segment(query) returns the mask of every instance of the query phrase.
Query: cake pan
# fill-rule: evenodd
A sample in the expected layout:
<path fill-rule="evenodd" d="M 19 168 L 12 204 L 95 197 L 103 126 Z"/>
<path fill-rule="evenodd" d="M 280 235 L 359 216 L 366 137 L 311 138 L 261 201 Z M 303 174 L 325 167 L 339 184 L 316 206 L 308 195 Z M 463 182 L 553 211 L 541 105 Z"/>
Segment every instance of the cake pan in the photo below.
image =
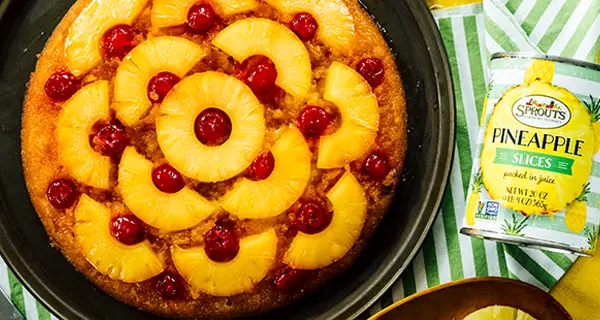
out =
<path fill-rule="evenodd" d="M 360 257 L 346 272 L 313 295 L 297 303 L 261 316 L 260 319 L 353 319 L 359 317 L 399 276 L 415 255 L 436 217 L 448 179 L 453 154 L 455 121 L 454 98 L 450 71 L 443 43 L 434 21 L 423 0 L 363 0 L 362 4 L 378 23 L 395 56 L 404 84 L 407 96 L 409 143 L 404 172 L 392 206 Z M 37 55 L 74 0 L 0 0 L 0 252 L 9 266 L 32 294 L 59 318 L 72 320 L 79 319 L 159 319 L 153 315 L 139 311 L 118 302 L 98 289 L 84 277 L 55 249 L 49 245 L 49 239 L 30 201 L 23 177 L 20 153 L 20 135 L 22 104 L 29 75 L 34 71 Z"/>

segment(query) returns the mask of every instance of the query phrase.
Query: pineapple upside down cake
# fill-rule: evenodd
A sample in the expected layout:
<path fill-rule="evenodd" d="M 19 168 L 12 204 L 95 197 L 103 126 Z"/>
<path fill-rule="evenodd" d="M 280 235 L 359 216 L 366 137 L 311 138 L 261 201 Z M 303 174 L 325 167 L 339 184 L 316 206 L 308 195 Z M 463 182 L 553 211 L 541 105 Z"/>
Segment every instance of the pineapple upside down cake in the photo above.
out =
<path fill-rule="evenodd" d="M 22 155 L 27 185 L 31 198 L 52 242 L 77 269 L 108 294 L 136 308 L 169 317 L 224 318 L 253 315 L 286 305 L 312 292 L 352 264 L 389 206 L 402 168 L 406 146 L 406 121 L 404 92 L 395 62 L 375 23 L 354 0 L 78 0 L 64 18 L 48 41 L 29 83 L 23 116 Z"/>

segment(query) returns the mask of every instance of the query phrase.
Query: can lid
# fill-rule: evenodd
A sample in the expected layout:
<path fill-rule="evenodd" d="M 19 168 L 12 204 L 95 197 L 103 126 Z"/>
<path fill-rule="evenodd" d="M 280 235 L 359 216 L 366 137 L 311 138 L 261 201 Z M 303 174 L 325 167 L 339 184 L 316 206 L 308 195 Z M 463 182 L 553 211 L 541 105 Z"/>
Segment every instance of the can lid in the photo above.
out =
<path fill-rule="evenodd" d="M 592 62 L 558 56 L 541 54 L 537 53 L 523 52 L 498 52 L 491 55 L 491 60 L 507 58 L 518 58 L 531 59 L 546 60 L 564 63 L 570 64 L 594 70 L 600 71 L 600 64 L 592 63 Z"/>

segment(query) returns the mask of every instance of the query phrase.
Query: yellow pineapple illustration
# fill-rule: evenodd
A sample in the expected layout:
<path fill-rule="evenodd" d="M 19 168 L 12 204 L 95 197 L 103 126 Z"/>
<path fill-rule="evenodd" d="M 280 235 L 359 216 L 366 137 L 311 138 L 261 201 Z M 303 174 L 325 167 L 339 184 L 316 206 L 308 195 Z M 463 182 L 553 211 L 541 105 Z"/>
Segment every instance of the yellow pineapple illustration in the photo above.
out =
<path fill-rule="evenodd" d="M 569 230 L 578 233 L 584 230 L 587 218 L 587 209 L 586 205 L 587 197 L 590 191 L 589 183 L 587 183 L 584 188 L 580 195 L 567 207 L 565 215 L 565 223 Z"/>
<path fill-rule="evenodd" d="M 480 169 L 473 177 L 472 190 L 468 202 L 467 207 L 466 218 L 468 225 L 475 225 L 475 216 L 477 211 L 482 209 L 478 208 L 480 198 L 480 194 L 481 188 L 483 184 L 481 173 Z"/>
<path fill-rule="evenodd" d="M 594 154 L 598 153 L 600 149 L 600 99 L 596 99 L 590 95 L 590 101 L 583 101 L 584 105 L 590 114 L 591 116 L 592 127 L 594 134 L 595 140 L 594 147 Z"/>
<path fill-rule="evenodd" d="M 525 74 L 524 79 L 524 83 L 531 83 L 537 80 L 538 81 L 548 82 L 551 83 L 554 77 L 555 70 L 554 69 L 554 62 L 546 60 L 533 60 L 531 64 L 528 68 Z"/>

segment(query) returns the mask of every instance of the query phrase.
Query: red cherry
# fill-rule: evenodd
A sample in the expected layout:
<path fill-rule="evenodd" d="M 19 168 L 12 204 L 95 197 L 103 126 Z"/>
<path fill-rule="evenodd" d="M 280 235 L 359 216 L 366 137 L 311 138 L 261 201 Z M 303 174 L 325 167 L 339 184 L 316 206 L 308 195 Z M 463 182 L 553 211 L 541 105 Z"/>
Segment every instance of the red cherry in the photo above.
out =
<path fill-rule="evenodd" d="M 233 260 L 239 252 L 239 238 L 235 230 L 232 222 L 228 221 L 219 221 L 215 226 L 204 235 L 205 247 L 204 246 L 205 252 L 209 258 L 217 262 L 227 262 Z"/>
<path fill-rule="evenodd" d="M 296 14 L 291 22 L 291 30 L 298 35 L 299 38 L 304 41 L 308 41 L 313 38 L 318 28 L 318 24 L 315 18 L 309 13 L 304 12 Z"/>
<path fill-rule="evenodd" d="M 183 293 L 184 287 L 181 278 L 177 275 L 171 272 L 165 271 L 156 277 L 155 288 L 160 297 L 166 300 L 174 300 L 181 297 Z"/>
<path fill-rule="evenodd" d="M 274 169 L 275 161 L 273 154 L 270 152 L 264 153 L 259 154 L 257 158 L 252 162 L 248 169 L 248 173 L 251 180 L 262 180 L 266 179 L 270 176 Z"/>
<path fill-rule="evenodd" d="M 195 125 L 194 125 L 196 136 L 203 144 L 211 146 L 217 146 L 222 144 L 229 139 L 232 129 L 232 125 L 231 120 L 225 112 L 219 109 L 213 108 L 208 108 L 201 112 L 195 121 Z"/>
<path fill-rule="evenodd" d="M 110 229 L 111 234 L 120 242 L 126 245 L 132 245 L 143 241 L 144 233 L 142 223 L 140 219 L 133 215 L 126 215 L 122 216 L 116 217 L 111 220 Z"/>
<path fill-rule="evenodd" d="M 274 280 L 275 287 L 279 291 L 285 293 L 300 289 L 306 276 L 306 271 L 294 269 L 288 267 L 279 271 Z"/>
<path fill-rule="evenodd" d="M 370 176 L 373 180 L 383 180 L 387 175 L 389 169 L 388 166 L 388 162 L 386 156 L 379 152 L 375 152 L 368 156 L 365 161 L 363 165 L 363 171 Z"/>
<path fill-rule="evenodd" d="M 117 58 L 121 59 L 125 57 L 133 47 L 135 37 L 133 32 L 130 26 L 126 25 L 118 25 L 105 32 L 103 36 L 101 45 L 103 50 L 104 56 L 107 58 Z"/>
<path fill-rule="evenodd" d="M 77 197 L 77 193 L 75 187 L 71 181 L 64 179 L 60 179 L 51 183 L 47 191 L 47 197 L 49 201 L 55 208 L 60 209 L 65 209 L 71 207 L 74 203 Z"/>
<path fill-rule="evenodd" d="M 296 211 L 295 216 L 295 223 L 299 231 L 309 234 L 314 234 L 322 231 L 327 227 L 331 220 L 331 215 L 323 209 L 320 203 L 313 201 L 308 201 L 303 203 L 301 207 Z"/>
<path fill-rule="evenodd" d="M 119 121 L 115 120 L 103 126 L 93 135 L 91 140 L 93 148 L 98 152 L 105 156 L 114 156 L 120 153 L 129 143 L 129 138 L 125 128 Z"/>
<path fill-rule="evenodd" d="M 330 122 L 330 117 L 326 110 L 318 106 L 308 106 L 302 110 L 298 118 L 299 127 L 303 134 L 308 137 L 312 138 L 316 138 L 322 135 L 326 130 Z"/>
<path fill-rule="evenodd" d="M 268 57 L 262 56 L 257 56 L 247 59 L 247 68 L 245 74 L 244 81 L 252 90 L 257 95 L 263 95 L 268 93 L 275 88 L 275 82 L 277 78 L 277 71 L 275 65 Z"/>
<path fill-rule="evenodd" d="M 215 21 L 216 15 L 211 5 L 206 3 L 202 3 L 193 6 L 189 11 L 187 16 L 188 20 L 187 24 L 190 30 L 194 33 L 200 34 L 208 32 L 212 27 Z"/>
<path fill-rule="evenodd" d="M 48 97 L 56 101 L 65 101 L 72 97 L 81 87 L 81 81 L 76 78 L 72 73 L 63 70 L 57 72 L 50 76 L 45 85 L 45 91 Z"/>
<path fill-rule="evenodd" d="M 184 185 L 183 179 L 181 174 L 174 168 L 168 164 L 163 164 L 155 169 L 152 173 L 152 179 L 156 187 L 161 191 L 167 193 L 175 193 L 183 189 Z"/>
<path fill-rule="evenodd" d="M 370 85 L 374 88 L 382 84 L 384 80 L 385 74 L 384 66 L 381 60 L 376 58 L 365 58 L 359 62 L 357 66 L 357 70 Z"/>
<path fill-rule="evenodd" d="M 151 79 L 149 83 L 147 88 L 149 100 L 157 102 L 162 101 L 164 98 L 170 91 L 180 80 L 178 76 L 172 73 L 168 72 L 160 72 Z"/>

